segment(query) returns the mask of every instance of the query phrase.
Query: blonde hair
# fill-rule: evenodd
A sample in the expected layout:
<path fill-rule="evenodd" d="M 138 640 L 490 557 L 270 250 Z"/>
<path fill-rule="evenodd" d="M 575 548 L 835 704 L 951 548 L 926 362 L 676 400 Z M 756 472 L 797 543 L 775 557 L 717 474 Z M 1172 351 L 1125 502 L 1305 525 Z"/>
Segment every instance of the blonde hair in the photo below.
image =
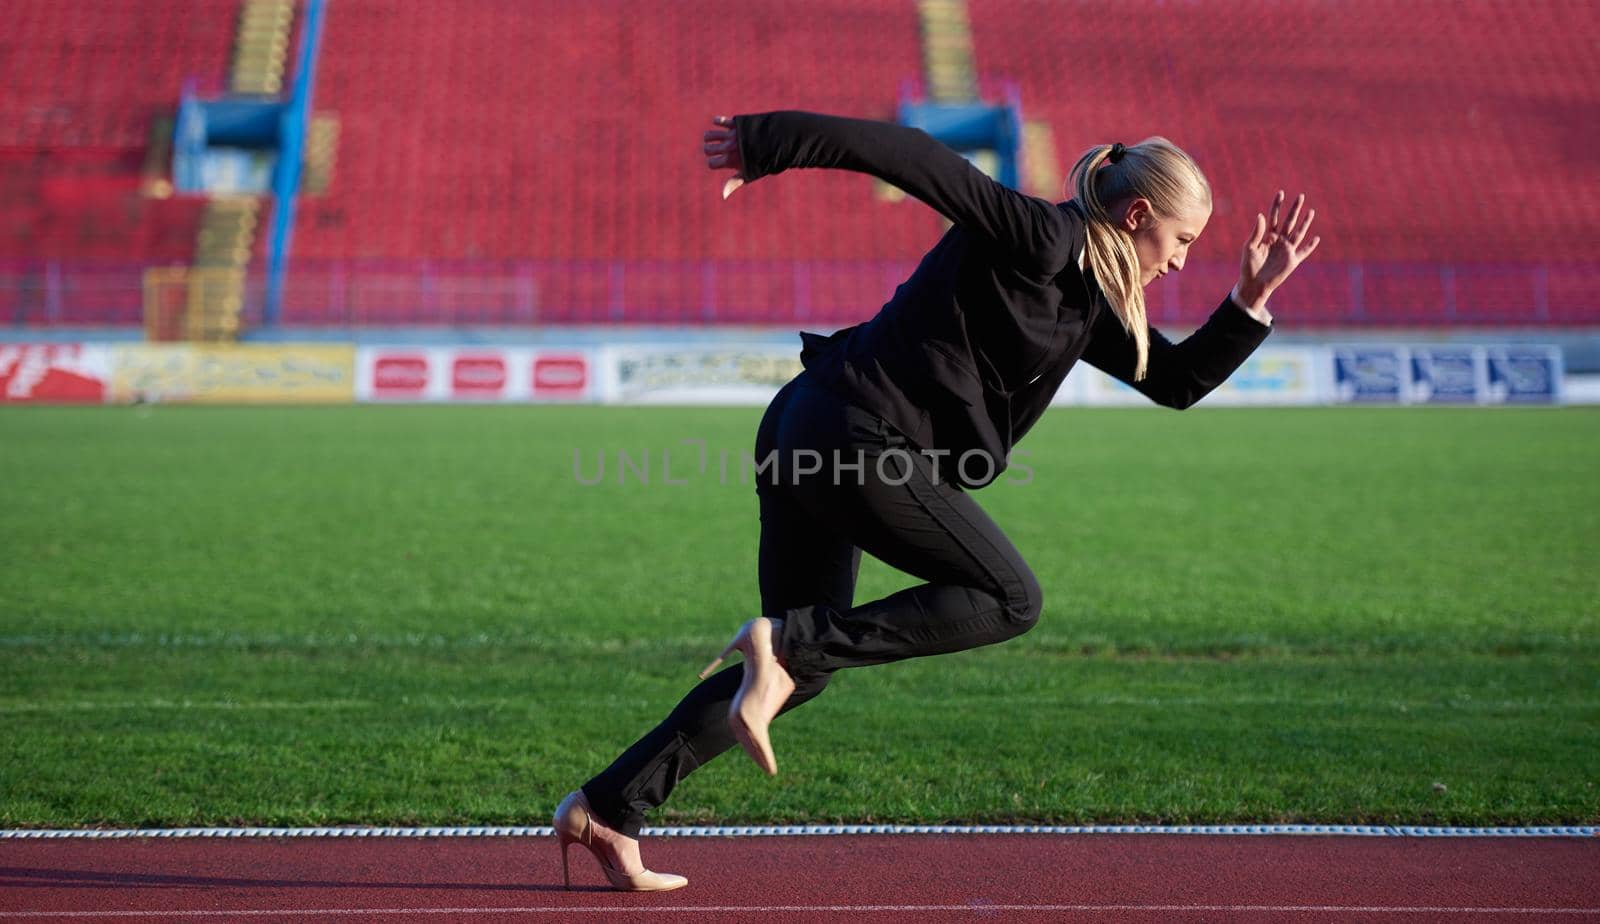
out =
<path fill-rule="evenodd" d="M 1082 155 L 1071 170 L 1069 186 L 1087 215 L 1087 257 L 1094 274 L 1119 320 L 1136 342 L 1137 356 L 1135 381 L 1145 378 L 1148 356 L 1148 326 L 1138 258 L 1131 235 L 1111 220 L 1107 208 L 1132 197 L 1148 198 L 1157 214 L 1171 218 L 1194 204 L 1210 209 L 1212 200 L 1210 185 L 1192 158 L 1164 137 L 1154 136 L 1125 149 L 1117 163 L 1107 161 L 1114 145 L 1095 146 Z"/>

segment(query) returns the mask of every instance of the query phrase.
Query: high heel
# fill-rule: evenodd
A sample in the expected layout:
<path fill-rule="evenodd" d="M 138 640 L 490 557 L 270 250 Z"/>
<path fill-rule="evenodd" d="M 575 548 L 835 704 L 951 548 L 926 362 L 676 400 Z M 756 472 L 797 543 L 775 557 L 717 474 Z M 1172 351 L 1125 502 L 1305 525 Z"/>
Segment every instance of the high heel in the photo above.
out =
<path fill-rule="evenodd" d="M 663 891 L 681 888 L 689 881 L 681 875 L 656 873 L 646 869 L 636 873 L 629 873 L 618 870 L 608 864 L 593 841 L 593 815 L 582 789 L 569 793 L 554 813 L 553 824 L 562 853 L 564 888 L 571 889 L 567 849 L 573 843 L 578 843 L 592 853 L 613 888 L 622 891 Z"/>
<path fill-rule="evenodd" d="M 776 775 L 777 767 L 769 736 L 769 725 L 796 689 L 792 678 L 776 658 L 773 648 L 775 621 L 760 617 L 744 624 L 722 653 L 700 673 L 701 680 L 705 678 L 733 651 L 738 650 L 744 658 L 744 669 L 740 686 L 729 706 L 729 727 L 750 758 L 769 775 Z"/>

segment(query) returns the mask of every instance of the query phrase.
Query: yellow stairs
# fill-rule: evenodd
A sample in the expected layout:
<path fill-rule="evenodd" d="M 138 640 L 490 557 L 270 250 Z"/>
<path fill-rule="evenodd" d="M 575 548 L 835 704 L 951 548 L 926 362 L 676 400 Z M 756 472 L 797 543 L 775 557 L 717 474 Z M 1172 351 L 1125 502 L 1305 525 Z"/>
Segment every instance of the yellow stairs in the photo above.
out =
<path fill-rule="evenodd" d="M 209 342 L 230 342 L 237 338 L 244 301 L 245 280 L 259 219 L 261 199 L 251 196 L 213 198 L 207 203 L 199 233 L 193 271 L 189 274 L 186 324 L 188 339 Z"/>
<path fill-rule="evenodd" d="M 931 101 L 945 103 L 973 102 L 979 97 L 969 14 L 966 0 L 917 0 L 923 52 L 924 74 L 928 97 Z M 1029 122 L 1024 125 L 1024 159 L 1028 167 L 1024 190 L 1034 195 L 1053 196 L 1059 191 L 1060 179 L 1054 165 L 1054 148 L 1048 123 Z M 998 157 L 993 151 L 979 151 L 974 156 L 975 165 L 991 176 L 998 171 Z M 876 195 L 880 200 L 901 201 L 906 197 L 899 189 L 881 181 L 876 184 Z"/>
<path fill-rule="evenodd" d="M 231 342 L 237 339 L 244 305 L 247 272 L 260 218 L 262 198 L 254 196 L 216 196 L 207 202 L 198 232 L 194 259 L 191 267 L 154 270 L 147 274 L 146 299 L 147 334 L 153 339 L 179 338 L 201 342 Z M 272 96 L 282 93 L 295 11 L 295 0 L 245 0 L 237 25 L 229 88 L 233 94 Z"/>
<path fill-rule="evenodd" d="M 294 0 L 247 0 L 240 14 L 235 42 L 230 87 L 233 93 L 246 94 L 274 95 L 281 93 L 294 14 Z"/>
<path fill-rule="evenodd" d="M 938 102 L 972 101 L 978 97 L 968 14 L 965 0 L 919 0 L 917 5 L 923 52 L 924 76 L 930 100 Z M 907 196 L 901 189 L 879 180 L 874 182 L 874 195 L 879 201 L 902 202 Z"/>
<path fill-rule="evenodd" d="M 1031 195 L 1055 201 L 1071 198 L 1071 193 L 1063 189 L 1063 177 L 1051 126 L 1047 121 L 1023 120 L 1023 191 Z"/>
<path fill-rule="evenodd" d="M 917 0 L 923 52 L 924 76 L 929 99 L 935 102 L 958 103 L 975 101 L 979 96 L 967 0 Z M 1054 200 L 1062 197 L 1062 180 L 1051 127 L 1046 121 L 1024 121 L 1023 133 L 1024 192 Z M 993 176 L 998 170 L 997 156 L 988 150 L 976 153 L 974 161 L 981 170 Z M 904 200 L 904 193 L 890 185 L 879 181 L 876 191 L 877 198 L 890 201 Z"/>
<path fill-rule="evenodd" d="M 304 170 L 302 176 L 302 193 L 309 195 L 320 195 L 326 192 L 332 181 L 333 166 L 336 158 L 340 128 L 339 118 L 333 113 L 317 113 L 312 116 L 309 124 L 304 155 Z"/>
<path fill-rule="evenodd" d="M 965 0 L 919 0 L 918 5 L 923 51 L 924 71 L 929 97 L 934 102 L 970 102 L 978 99 L 978 92 L 969 15 Z"/>

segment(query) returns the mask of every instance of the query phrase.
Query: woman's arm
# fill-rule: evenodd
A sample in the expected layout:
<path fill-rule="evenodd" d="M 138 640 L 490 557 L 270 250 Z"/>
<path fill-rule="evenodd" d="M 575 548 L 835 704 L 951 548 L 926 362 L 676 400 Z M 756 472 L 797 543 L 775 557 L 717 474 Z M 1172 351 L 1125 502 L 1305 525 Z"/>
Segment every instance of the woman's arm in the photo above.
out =
<path fill-rule="evenodd" d="M 1140 391 L 1156 403 L 1182 410 L 1193 405 L 1229 377 L 1270 333 L 1273 318 L 1266 306 L 1268 298 L 1317 247 L 1321 237 L 1304 242 L 1315 215 L 1314 208 L 1302 214 L 1306 196 L 1300 194 L 1287 214 L 1283 214 L 1284 192 L 1278 191 L 1270 208 L 1270 219 L 1259 213 L 1252 233 L 1242 249 L 1240 278 L 1232 291 L 1201 328 L 1177 345 L 1150 327 L 1146 378 L 1138 383 L 1132 379 L 1137 357 L 1135 345 L 1112 312 L 1104 310 L 1096 320 L 1082 359 Z"/>
<path fill-rule="evenodd" d="M 1082 360 L 1135 388 L 1155 403 L 1181 410 L 1192 406 L 1227 379 L 1266 338 L 1272 328 L 1258 320 L 1230 296 L 1212 314 L 1205 324 L 1183 341 L 1174 344 L 1155 328 L 1149 328 L 1149 349 L 1145 379 L 1135 382 L 1136 345 L 1111 310 L 1103 309 L 1096 318 Z"/>
<path fill-rule="evenodd" d="M 931 206 L 953 222 L 987 238 L 1013 254 L 1018 262 L 1051 276 L 1067 263 L 1070 233 L 1067 222 L 1056 204 L 1017 192 L 988 177 L 960 155 L 921 130 L 890 123 L 793 111 L 715 118 L 718 127 L 705 134 L 705 149 L 711 169 L 733 168 L 737 174 L 724 185 L 724 198 L 744 183 L 794 168 L 835 168 L 866 173 L 890 183 Z"/>

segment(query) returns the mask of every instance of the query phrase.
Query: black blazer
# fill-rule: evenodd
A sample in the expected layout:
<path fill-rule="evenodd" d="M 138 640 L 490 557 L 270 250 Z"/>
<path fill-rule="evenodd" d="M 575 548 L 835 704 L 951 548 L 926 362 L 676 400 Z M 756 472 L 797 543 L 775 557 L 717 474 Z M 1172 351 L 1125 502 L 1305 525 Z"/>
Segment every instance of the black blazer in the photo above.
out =
<path fill-rule="evenodd" d="M 1004 472 L 1010 450 L 1038 419 L 1078 358 L 1131 385 L 1160 405 L 1188 408 L 1227 378 L 1271 332 L 1226 296 L 1202 328 L 1177 345 L 1151 328 L 1146 379 L 1132 382 L 1137 350 L 1090 273 L 1077 265 L 1085 244 L 1085 214 L 1076 202 L 1053 203 L 1006 188 L 921 130 L 888 123 L 787 111 L 735 117 L 745 177 L 751 180 L 799 167 L 831 167 L 868 173 L 893 184 L 935 208 L 954 224 L 872 319 L 827 336 L 802 331 L 801 361 L 811 376 L 846 399 L 880 415 L 920 448 L 949 451 L 951 462 L 970 451 L 986 452 L 994 464 L 951 465 L 950 474 L 965 487 L 982 487 Z M 987 478 L 966 481 L 961 472 Z"/>

